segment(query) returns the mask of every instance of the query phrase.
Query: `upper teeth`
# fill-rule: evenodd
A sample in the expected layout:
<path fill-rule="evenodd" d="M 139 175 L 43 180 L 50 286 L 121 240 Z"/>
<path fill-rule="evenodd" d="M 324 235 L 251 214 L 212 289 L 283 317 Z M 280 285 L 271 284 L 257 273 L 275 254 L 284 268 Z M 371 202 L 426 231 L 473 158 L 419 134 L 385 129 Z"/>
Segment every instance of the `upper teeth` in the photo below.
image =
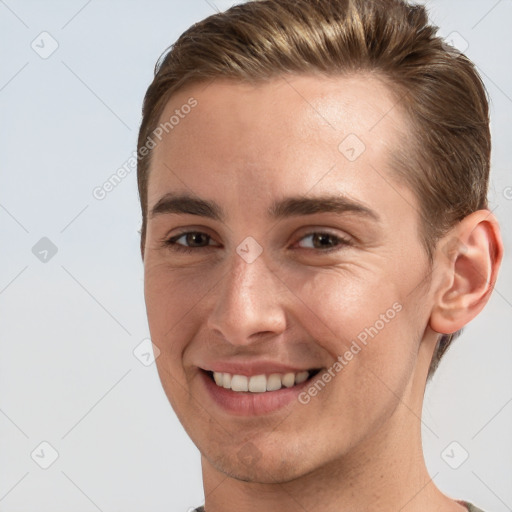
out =
<path fill-rule="evenodd" d="M 296 373 L 291 372 L 284 374 L 280 374 L 276 373 L 268 375 L 262 374 L 249 377 L 242 375 L 217 372 L 213 372 L 215 382 L 218 386 L 238 392 L 250 392 L 259 393 L 269 391 L 275 391 L 281 389 L 281 387 L 291 387 L 296 384 L 300 384 L 308 379 L 309 375 L 309 371 L 303 371 Z"/>

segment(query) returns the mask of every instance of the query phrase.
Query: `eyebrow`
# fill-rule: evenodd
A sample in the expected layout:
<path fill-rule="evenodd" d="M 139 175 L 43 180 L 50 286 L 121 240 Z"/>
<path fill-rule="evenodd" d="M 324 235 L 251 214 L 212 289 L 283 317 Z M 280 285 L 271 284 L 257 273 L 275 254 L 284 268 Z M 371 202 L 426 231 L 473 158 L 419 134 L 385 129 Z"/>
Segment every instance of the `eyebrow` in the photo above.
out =
<path fill-rule="evenodd" d="M 289 197 L 274 202 L 267 210 L 268 216 L 277 220 L 292 217 L 310 215 L 321 213 L 352 213 L 380 222 L 380 216 L 372 209 L 348 197 L 339 195 L 324 195 L 315 197 Z M 152 209 L 150 213 L 151 218 L 164 214 L 187 214 L 200 216 L 223 222 L 226 217 L 221 207 L 215 202 L 184 194 L 168 193 L 161 198 Z"/>

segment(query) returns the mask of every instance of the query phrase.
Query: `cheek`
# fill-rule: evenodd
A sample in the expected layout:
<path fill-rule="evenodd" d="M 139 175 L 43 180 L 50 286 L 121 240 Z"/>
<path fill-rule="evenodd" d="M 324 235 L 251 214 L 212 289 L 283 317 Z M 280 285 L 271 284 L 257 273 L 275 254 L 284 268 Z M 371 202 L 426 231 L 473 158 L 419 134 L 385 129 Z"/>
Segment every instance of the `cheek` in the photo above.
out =
<path fill-rule="evenodd" d="M 172 269 L 168 264 L 149 260 L 145 262 L 144 292 L 149 326 L 153 342 L 159 347 L 162 352 L 171 352 L 175 354 L 184 350 L 186 341 L 190 336 L 191 330 L 197 327 L 192 320 L 198 313 L 202 306 L 202 300 L 213 286 L 203 273 L 191 270 Z M 180 361 L 174 358 L 174 364 Z"/>
<path fill-rule="evenodd" d="M 332 405 L 321 413 L 331 417 L 334 430 L 350 432 L 362 436 L 378 428 L 398 407 L 400 398 L 406 394 L 407 387 L 414 372 L 418 339 L 414 327 L 410 321 L 414 310 L 404 303 L 399 287 L 382 278 L 351 280 L 340 275 L 319 274 L 302 285 L 301 297 L 311 308 L 298 308 L 297 313 L 301 315 L 301 326 L 331 355 L 333 363 L 328 369 L 333 376 L 325 390 L 325 402 Z"/>
<path fill-rule="evenodd" d="M 377 273 L 372 271 L 360 268 L 356 270 L 346 269 L 319 269 L 297 272 L 281 272 L 282 280 L 286 283 L 292 299 L 290 308 L 294 313 L 295 320 L 303 324 L 311 333 L 316 341 L 324 345 L 328 344 L 337 353 L 350 345 L 350 342 L 358 337 L 364 341 L 365 328 L 369 328 L 377 324 L 377 330 L 382 331 L 397 315 L 397 309 L 402 309 L 398 303 L 401 295 L 399 290 L 392 280 L 381 271 Z"/>
<path fill-rule="evenodd" d="M 190 399 L 189 393 L 190 379 L 183 367 L 183 359 L 189 343 L 194 336 L 199 326 L 197 321 L 201 316 L 202 299 L 208 291 L 207 284 L 204 279 L 198 279 L 197 273 L 173 270 L 168 264 L 148 257 L 145 262 L 144 277 L 144 290 L 148 322 L 152 341 L 159 349 L 160 353 L 156 360 L 156 366 L 162 386 L 171 405 L 180 419 L 184 421 L 183 412 Z"/>
<path fill-rule="evenodd" d="M 413 371 L 418 342 L 418 334 L 416 309 L 404 291 L 406 287 L 402 281 L 383 271 L 352 272 L 335 270 L 323 271 L 316 270 L 299 276 L 290 274 L 284 278 L 294 299 L 289 307 L 294 319 L 332 358 L 333 363 L 332 370 L 339 400 L 344 403 L 369 403 L 370 396 L 386 401 L 385 394 L 392 396 L 391 389 L 399 395 Z M 353 398 L 361 394 L 362 402 Z"/>

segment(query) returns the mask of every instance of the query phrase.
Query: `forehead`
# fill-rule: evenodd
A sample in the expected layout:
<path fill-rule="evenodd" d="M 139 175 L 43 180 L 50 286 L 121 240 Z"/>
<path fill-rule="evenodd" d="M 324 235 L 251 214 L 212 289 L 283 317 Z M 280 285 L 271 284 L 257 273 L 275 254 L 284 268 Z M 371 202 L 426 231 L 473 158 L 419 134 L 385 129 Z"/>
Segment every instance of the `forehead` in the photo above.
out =
<path fill-rule="evenodd" d="M 303 194 L 314 188 L 346 188 L 349 193 L 363 182 L 368 192 L 383 185 L 376 173 L 388 171 L 390 153 L 403 143 L 407 129 L 405 119 L 397 106 L 397 98 L 382 80 L 370 75 L 356 75 L 348 77 L 291 76 L 277 78 L 265 83 L 251 84 L 222 79 L 187 86 L 172 97 L 160 118 L 160 126 L 168 125 L 153 152 L 148 191 L 148 206 L 154 204 L 164 192 L 173 187 L 207 198 L 216 190 L 225 190 L 240 195 L 242 188 L 249 187 L 255 196 L 282 196 L 284 190 L 291 194 Z"/>

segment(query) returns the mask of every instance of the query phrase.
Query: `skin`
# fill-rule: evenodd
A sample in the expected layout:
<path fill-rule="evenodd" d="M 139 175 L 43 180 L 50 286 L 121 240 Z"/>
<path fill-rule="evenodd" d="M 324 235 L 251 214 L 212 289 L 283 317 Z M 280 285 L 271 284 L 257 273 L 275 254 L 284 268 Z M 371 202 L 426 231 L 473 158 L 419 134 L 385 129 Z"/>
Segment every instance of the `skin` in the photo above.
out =
<path fill-rule="evenodd" d="M 472 319 L 484 307 L 502 257 L 502 244 L 496 219 L 487 209 L 471 214 L 438 243 L 431 268 L 420 240 L 418 198 L 405 186 L 395 180 L 388 165 L 390 150 L 407 142 L 408 125 L 386 84 L 373 77 L 357 76 L 334 79 L 292 76 L 253 86 L 217 78 L 212 84 L 191 84 L 173 96 L 160 119 L 167 119 L 193 96 L 199 104 L 154 148 L 148 187 L 149 213 L 167 192 L 182 193 L 217 203 L 225 213 L 223 221 L 192 214 L 162 213 L 148 216 L 147 233 L 142 245 L 145 270 L 145 297 L 152 340 L 161 352 L 156 364 L 165 391 L 182 425 L 201 452 L 206 512 L 297 511 L 461 511 L 465 508 L 440 492 L 428 474 L 422 455 L 420 418 L 428 368 L 439 332 L 454 332 Z M 353 340 L 397 302 L 402 308 L 307 405 L 296 401 L 274 413 L 242 417 L 225 412 L 206 394 L 198 369 L 216 361 L 278 361 L 299 368 L 330 368 Z M 328 194 L 343 195 L 372 209 L 379 221 L 351 212 L 322 212 L 276 220 L 266 214 L 272 202 L 289 196 L 318 197 Z M 357 135 L 367 149 L 353 162 L 337 148 L 349 132 Z M 250 264 L 237 253 L 237 246 L 250 235 L 264 251 Z M 190 248 L 190 253 L 179 252 L 164 242 L 185 232 L 205 233 L 198 238 L 182 237 L 174 242 Z M 315 234 L 327 233 L 335 249 L 328 253 Z M 341 239 L 350 243 L 335 245 Z"/>

